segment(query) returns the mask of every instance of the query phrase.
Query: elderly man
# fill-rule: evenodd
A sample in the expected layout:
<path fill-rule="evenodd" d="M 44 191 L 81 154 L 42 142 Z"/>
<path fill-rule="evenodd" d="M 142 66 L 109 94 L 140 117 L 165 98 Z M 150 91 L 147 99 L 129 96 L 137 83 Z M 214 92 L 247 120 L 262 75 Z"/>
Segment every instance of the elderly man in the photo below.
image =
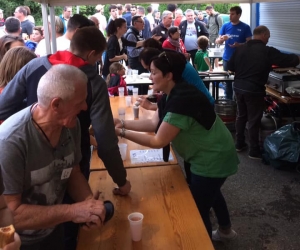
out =
<path fill-rule="evenodd" d="M 225 41 L 225 48 L 223 56 L 223 67 L 226 72 L 228 69 L 227 64 L 232 55 L 236 48 L 247 41 L 251 40 L 252 34 L 250 26 L 240 21 L 241 13 L 242 15 L 242 10 L 240 6 L 235 6 L 230 9 L 230 22 L 224 24 L 221 29 L 219 33 L 219 37 L 214 41 L 218 44 L 223 44 Z M 233 99 L 233 92 L 232 85 L 233 84 L 229 83 L 225 85 L 225 95 L 226 99 Z"/>
<path fill-rule="evenodd" d="M 194 20 L 195 14 L 194 16 L 194 11 L 190 9 L 186 9 L 186 20 L 181 22 L 179 26 L 179 28 L 181 32 L 180 36 L 184 43 L 186 48 L 187 52 L 190 53 L 193 65 L 194 65 L 194 61 L 195 55 L 198 49 L 198 46 L 197 41 L 198 37 L 203 35 L 208 37 L 208 32 L 205 26 L 205 23 L 198 21 Z"/>
<path fill-rule="evenodd" d="M 27 18 L 27 12 L 26 8 L 23 7 L 25 6 L 20 6 L 15 9 L 14 15 L 21 23 L 22 33 L 25 33 L 29 38 L 33 31 L 34 24 L 30 22 Z"/>
<path fill-rule="evenodd" d="M 107 22 L 106 18 L 103 14 L 104 10 L 104 6 L 100 4 L 95 7 L 96 11 L 96 13 L 92 16 L 94 16 L 98 19 L 99 23 L 99 28 L 102 33 L 104 32 L 107 26 Z"/>
<path fill-rule="evenodd" d="M 235 72 L 234 86 L 237 102 L 238 110 L 238 114 L 236 122 L 236 150 L 239 152 L 245 149 L 247 146 L 245 142 L 245 129 L 247 121 L 250 147 L 248 157 L 254 159 L 261 159 L 261 154 L 259 144 L 259 130 L 264 108 L 265 85 L 272 65 L 277 65 L 281 67 L 289 67 L 298 65 L 300 57 L 294 54 L 285 54 L 272 47 L 266 46 L 270 36 L 270 32 L 268 28 L 264 26 L 257 26 L 253 32 L 253 40 L 248 41 L 247 43 L 237 48 L 228 63 L 228 70 Z"/>
<path fill-rule="evenodd" d="M 114 124 L 109 101 L 106 83 L 97 73 L 95 67 L 95 63 L 99 61 L 106 46 L 105 38 L 99 29 L 94 26 L 92 27 L 86 27 L 78 29 L 71 40 L 70 51 L 60 51 L 47 57 L 41 57 L 34 60 L 24 66 L 6 87 L 0 97 L 0 119 L 4 120 L 17 111 L 24 105 L 22 100 L 27 99 L 27 107 L 37 101 L 37 96 L 36 91 L 38 82 L 43 75 L 54 65 L 59 64 L 66 64 L 73 65 L 81 69 L 88 77 L 88 81 L 86 101 L 88 105 L 88 109 L 80 113 L 79 117 L 81 128 L 81 143 L 82 159 L 80 163 L 81 171 L 87 179 L 89 175 L 90 154 L 89 127 L 92 123 L 98 145 L 97 149 L 98 155 L 102 160 L 113 180 L 120 187 L 114 190 L 114 194 L 125 195 L 130 192 L 131 187 L 130 182 L 126 180 L 126 174 L 118 147 L 118 140 L 114 132 Z M 85 37 L 89 37 L 88 41 Z"/>
<path fill-rule="evenodd" d="M 161 36 L 160 40 L 158 40 L 162 43 L 167 39 L 168 35 L 168 30 L 171 26 L 172 25 L 173 13 L 167 10 L 162 13 L 162 19 L 161 23 L 152 30 L 152 35 Z"/>
<path fill-rule="evenodd" d="M 144 29 L 144 21 L 142 16 L 136 16 L 132 17 L 132 26 L 130 26 L 126 34 L 125 33 L 125 38 L 129 41 L 137 42 L 139 41 L 143 41 L 144 39 L 140 36 L 140 32 Z M 143 47 L 138 47 L 140 48 L 127 46 L 128 58 L 128 65 L 129 65 L 131 69 L 135 69 L 139 71 L 139 74 L 146 72 L 147 72 L 143 67 L 140 62 L 139 59 L 139 55 L 142 50 L 143 50 Z"/>
<path fill-rule="evenodd" d="M 88 108 L 86 103 L 88 79 L 84 73 L 76 67 L 68 65 L 58 65 L 53 67 L 40 79 L 37 91 L 38 99 L 36 103 L 24 109 L 7 119 L 0 127 L 0 149 L 2 153 L 0 163 L 5 189 L 4 194 L 8 207 L 13 211 L 16 228 L 21 237 L 22 243 L 22 250 L 47 249 L 63 249 L 63 237 L 61 223 L 69 221 L 85 224 L 84 228 L 88 229 L 101 227 L 105 218 L 105 208 L 102 201 L 94 199 L 87 181 L 80 170 L 79 163 L 81 158 L 80 141 L 80 125 L 76 115 Z M 61 205 L 66 189 L 76 203 L 69 205 Z"/>

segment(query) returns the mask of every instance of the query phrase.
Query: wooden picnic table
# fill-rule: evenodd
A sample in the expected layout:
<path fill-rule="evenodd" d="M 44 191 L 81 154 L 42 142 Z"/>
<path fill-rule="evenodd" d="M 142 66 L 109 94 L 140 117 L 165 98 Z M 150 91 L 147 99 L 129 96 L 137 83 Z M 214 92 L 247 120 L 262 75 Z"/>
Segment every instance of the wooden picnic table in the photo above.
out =
<path fill-rule="evenodd" d="M 173 164 L 179 164 L 173 150 L 171 148 L 171 152 L 174 160 L 166 162 L 162 161 L 157 161 L 141 163 L 131 163 L 130 152 L 132 150 L 149 150 L 151 148 L 140 145 L 125 138 L 119 138 L 119 143 L 127 143 L 127 156 L 124 162 L 124 166 L 127 168 L 133 167 L 150 166 L 168 165 Z M 125 101 L 125 97 L 110 97 L 110 102 L 113 115 L 116 118 L 118 118 L 118 108 L 123 107 L 126 109 L 125 120 L 132 120 L 134 119 L 132 106 L 126 108 Z M 90 170 L 93 171 L 97 170 L 106 169 L 102 161 L 98 156 L 95 149 L 92 154 L 92 157 Z M 139 114 L 139 119 L 150 119 L 154 116 L 154 111 L 144 109 L 140 107 Z M 133 104 L 134 104 L 136 97 L 133 97 Z"/>
<path fill-rule="evenodd" d="M 86 231 L 80 228 L 77 250 L 94 250 L 98 249 L 113 250 L 163 250 L 167 249 L 174 250 L 209 250 L 214 249 L 193 198 L 186 182 L 180 166 L 176 165 L 169 165 L 165 166 L 149 167 L 127 169 L 128 178 L 132 185 L 132 191 L 126 196 L 116 196 L 111 193 L 115 185 L 106 170 L 97 171 L 91 172 L 89 182 L 93 193 L 100 192 L 100 199 L 112 201 L 115 207 L 115 213 L 112 219 L 108 222 L 99 230 Z M 134 243 L 131 239 L 129 224 L 127 217 L 131 212 L 139 212 L 144 214 L 142 240 Z"/>

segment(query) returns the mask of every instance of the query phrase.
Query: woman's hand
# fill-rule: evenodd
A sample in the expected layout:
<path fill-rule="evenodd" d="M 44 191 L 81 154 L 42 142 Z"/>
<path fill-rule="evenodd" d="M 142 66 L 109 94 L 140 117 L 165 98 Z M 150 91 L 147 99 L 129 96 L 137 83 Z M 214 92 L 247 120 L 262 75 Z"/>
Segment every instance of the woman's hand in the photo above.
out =
<path fill-rule="evenodd" d="M 120 119 L 116 118 L 114 118 L 114 122 L 115 128 L 122 128 L 122 124 Z"/>
<path fill-rule="evenodd" d="M 152 103 L 144 96 L 140 96 L 137 100 L 140 104 L 140 108 L 141 107 L 148 110 L 154 110 L 154 112 L 157 108 L 157 105 Z"/>
<path fill-rule="evenodd" d="M 144 42 L 145 40 L 141 41 L 138 41 L 136 45 L 136 47 L 143 47 L 144 46 Z"/>
<path fill-rule="evenodd" d="M 123 129 L 115 127 L 115 132 L 116 136 L 120 136 L 120 134 L 122 130 Z"/>

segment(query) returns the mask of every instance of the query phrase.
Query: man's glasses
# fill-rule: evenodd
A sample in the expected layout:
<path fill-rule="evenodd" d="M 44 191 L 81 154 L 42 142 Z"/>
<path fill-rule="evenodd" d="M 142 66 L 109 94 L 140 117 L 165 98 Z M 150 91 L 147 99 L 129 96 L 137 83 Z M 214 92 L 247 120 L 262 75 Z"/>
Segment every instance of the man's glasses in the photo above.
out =
<path fill-rule="evenodd" d="M 169 65 L 172 66 L 172 65 L 168 57 L 167 56 L 166 52 L 165 51 L 161 53 L 157 56 L 160 57 L 165 57 Z"/>

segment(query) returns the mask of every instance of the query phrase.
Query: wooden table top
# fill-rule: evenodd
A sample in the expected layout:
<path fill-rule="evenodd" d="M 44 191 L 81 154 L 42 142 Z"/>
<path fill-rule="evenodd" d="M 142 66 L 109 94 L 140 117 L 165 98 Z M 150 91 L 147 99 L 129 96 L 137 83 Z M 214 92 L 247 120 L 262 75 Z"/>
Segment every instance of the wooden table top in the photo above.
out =
<path fill-rule="evenodd" d="M 132 190 L 128 196 L 113 196 L 112 189 L 116 186 L 106 171 L 95 171 L 91 173 L 89 182 L 93 192 L 101 191 L 100 199 L 113 201 L 115 208 L 115 212 L 114 216 L 104 227 L 98 230 L 87 231 L 80 229 L 77 250 L 94 250 L 98 249 L 111 250 L 163 250 L 167 249 L 174 250 L 197 250 L 201 249 L 209 250 L 214 249 L 192 196 L 186 182 L 181 169 L 178 165 L 170 165 L 156 167 L 127 169 L 128 178 L 132 185 Z M 130 232 L 129 223 L 127 217 L 131 212 L 140 212 L 144 215 L 142 240 L 139 242 L 132 242 Z"/>
<path fill-rule="evenodd" d="M 171 152 L 174 160 L 166 162 L 162 161 L 156 162 L 136 163 L 132 164 L 130 157 L 130 150 L 146 150 L 151 148 L 146 147 L 126 139 L 127 138 L 119 138 L 119 143 L 127 143 L 127 156 L 124 162 L 124 166 L 127 168 L 133 167 L 150 166 L 168 165 L 173 164 L 179 164 L 173 150 L 171 148 Z M 124 107 L 126 108 L 125 120 L 132 120 L 134 119 L 132 106 L 128 107 L 125 107 L 125 101 L 125 97 L 110 97 L 111 108 L 114 117 L 118 118 L 118 107 Z M 105 169 L 105 167 L 101 159 L 97 155 L 96 149 L 92 154 L 92 157 L 90 169 L 91 171 Z M 153 111 L 147 110 L 140 107 L 139 114 L 139 119 L 151 119 L 155 112 Z M 133 104 L 135 101 L 136 97 L 133 98 Z"/>
<path fill-rule="evenodd" d="M 268 87 L 267 85 L 266 87 L 266 93 L 278 99 L 280 102 L 288 104 L 296 103 L 300 103 L 300 98 L 294 98 L 290 96 L 285 96 L 273 89 Z"/>

